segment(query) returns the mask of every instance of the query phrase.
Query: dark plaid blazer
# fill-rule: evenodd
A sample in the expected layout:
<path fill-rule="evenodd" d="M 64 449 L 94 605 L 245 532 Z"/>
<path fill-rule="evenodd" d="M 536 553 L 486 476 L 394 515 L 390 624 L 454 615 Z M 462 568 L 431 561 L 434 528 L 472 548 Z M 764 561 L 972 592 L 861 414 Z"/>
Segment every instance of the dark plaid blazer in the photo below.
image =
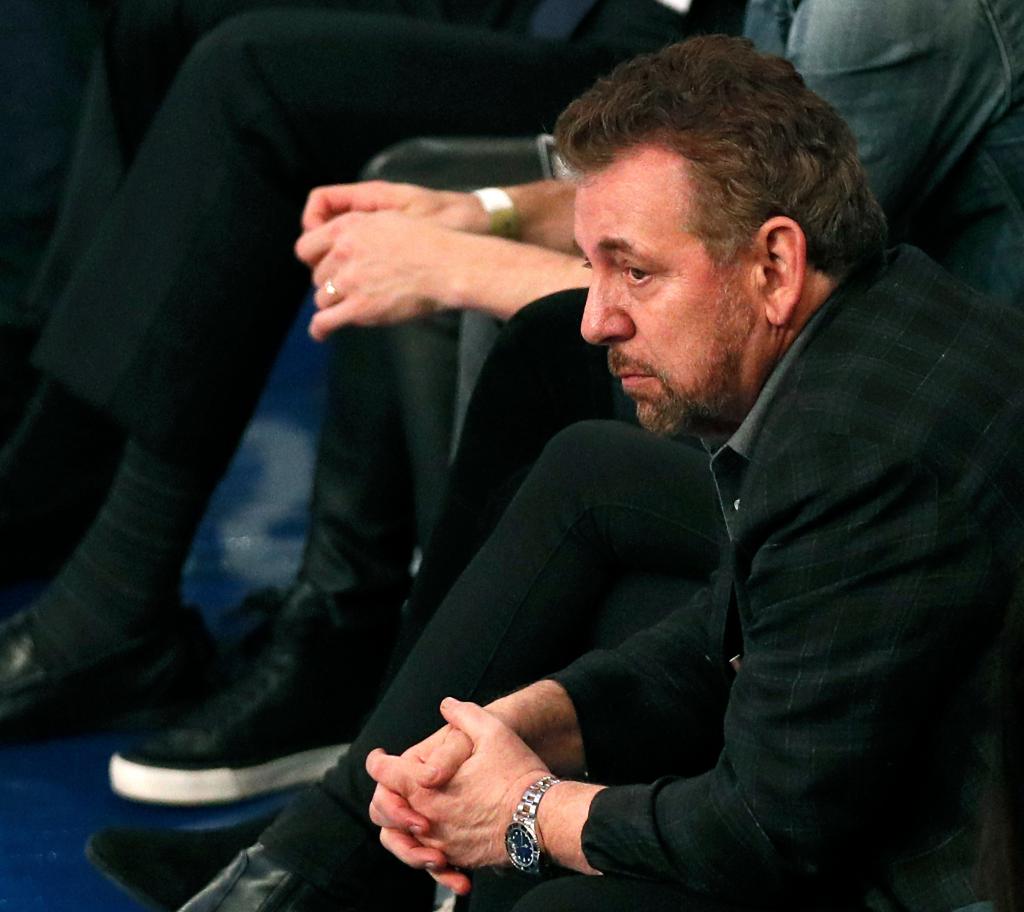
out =
<path fill-rule="evenodd" d="M 974 296 L 913 248 L 901 248 L 850 281 L 826 304 L 805 348 L 782 378 L 747 461 L 731 453 L 738 497 L 723 504 L 732 531 L 713 582 L 699 600 L 612 651 L 590 653 L 558 676 L 576 703 L 592 777 L 618 783 L 596 797 L 583 837 L 586 855 L 599 870 L 673 881 L 746 904 L 799 898 L 832 885 L 872 908 L 951 909 L 972 902 L 973 824 L 985 778 L 984 749 L 991 654 L 1024 545 L 1024 315 Z M 738 673 L 728 662 L 742 652 Z"/>

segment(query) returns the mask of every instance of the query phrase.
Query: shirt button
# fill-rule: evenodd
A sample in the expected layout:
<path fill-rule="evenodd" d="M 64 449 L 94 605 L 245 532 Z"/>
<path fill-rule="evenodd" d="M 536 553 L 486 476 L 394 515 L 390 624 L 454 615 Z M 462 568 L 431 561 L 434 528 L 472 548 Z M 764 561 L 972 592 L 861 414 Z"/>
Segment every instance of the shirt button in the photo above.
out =
<path fill-rule="evenodd" d="M 741 506 L 741 501 L 738 497 L 734 502 L 733 507 L 734 507 L 734 511 L 739 511 Z"/>

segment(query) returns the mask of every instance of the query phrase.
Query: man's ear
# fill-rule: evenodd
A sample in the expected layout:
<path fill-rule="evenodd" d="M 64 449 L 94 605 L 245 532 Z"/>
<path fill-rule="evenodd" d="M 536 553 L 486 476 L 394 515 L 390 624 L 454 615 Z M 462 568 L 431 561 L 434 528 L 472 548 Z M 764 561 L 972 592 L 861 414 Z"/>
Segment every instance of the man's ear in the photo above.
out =
<path fill-rule="evenodd" d="M 763 223 L 756 234 L 752 249 L 755 287 L 764 307 L 765 316 L 772 325 L 782 327 L 789 323 L 802 295 L 806 276 L 806 238 L 799 224 L 789 217 L 776 216 Z"/>

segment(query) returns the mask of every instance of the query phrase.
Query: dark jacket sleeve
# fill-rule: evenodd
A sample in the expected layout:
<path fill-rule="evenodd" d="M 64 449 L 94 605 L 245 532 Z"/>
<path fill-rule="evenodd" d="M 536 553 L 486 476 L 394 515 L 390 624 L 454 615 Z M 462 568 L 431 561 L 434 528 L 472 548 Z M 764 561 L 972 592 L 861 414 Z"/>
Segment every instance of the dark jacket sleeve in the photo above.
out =
<path fill-rule="evenodd" d="M 743 659 L 724 708 L 723 748 L 711 767 L 697 776 L 661 778 L 650 784 L 613 786 L 596 797 L 583 836 L 584 853 L 597 870 L 674 881 L 741 902 L 763 901 L 792 887 L 796 879 L 841 866 L 851 847 L 879 837 L 893 823 L 892 804 L 913 788 L 917 745 L 951 690 L 969 673 L 999 626 L 1003 595 L 987 538 L 956 490 L 928 465 L 901 459 L 876 442 L 821 435 L 748 470 L 742 499 L 750 521 L 741 531 L 736 587 L 743 638 Z M 562 678 L 578 708 L 588 754 L 594 737 L 586 731 L 594 723 L 608 728 L 601 712 L 624 713 L 616 693 L 633 687 L 639 694 L 654 680 L 657 700 L 672 692 L 678 729 L 694 722 L 687 690 L 703 679 L 686 617 L 676 614 L 658 632 L 629 639 L 614 655 L 587 657 Z M 662 726 L 638 739 L 641 752 L 671 727 L 667 706 L 641 719 Z M 706 701 L 698 683 L 698 704 Z"/>

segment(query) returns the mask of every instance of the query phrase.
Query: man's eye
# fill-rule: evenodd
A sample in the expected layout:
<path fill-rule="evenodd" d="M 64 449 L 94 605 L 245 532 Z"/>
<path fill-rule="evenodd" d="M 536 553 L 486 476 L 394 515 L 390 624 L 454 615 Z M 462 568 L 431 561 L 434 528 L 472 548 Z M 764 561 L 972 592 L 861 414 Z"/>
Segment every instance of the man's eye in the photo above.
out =
<path fill-rule="evenodd" d="M 593 269 L 592 264 L 590 260 L 584 257 L 581 264 L 584 269 Z"/>
<path fill-rule="evenodd" d="M 626 272 L 630 280 L 638 283 L 648 278 L 649 274 L 645 271 L 636 267 L 627 267 Z"/>

